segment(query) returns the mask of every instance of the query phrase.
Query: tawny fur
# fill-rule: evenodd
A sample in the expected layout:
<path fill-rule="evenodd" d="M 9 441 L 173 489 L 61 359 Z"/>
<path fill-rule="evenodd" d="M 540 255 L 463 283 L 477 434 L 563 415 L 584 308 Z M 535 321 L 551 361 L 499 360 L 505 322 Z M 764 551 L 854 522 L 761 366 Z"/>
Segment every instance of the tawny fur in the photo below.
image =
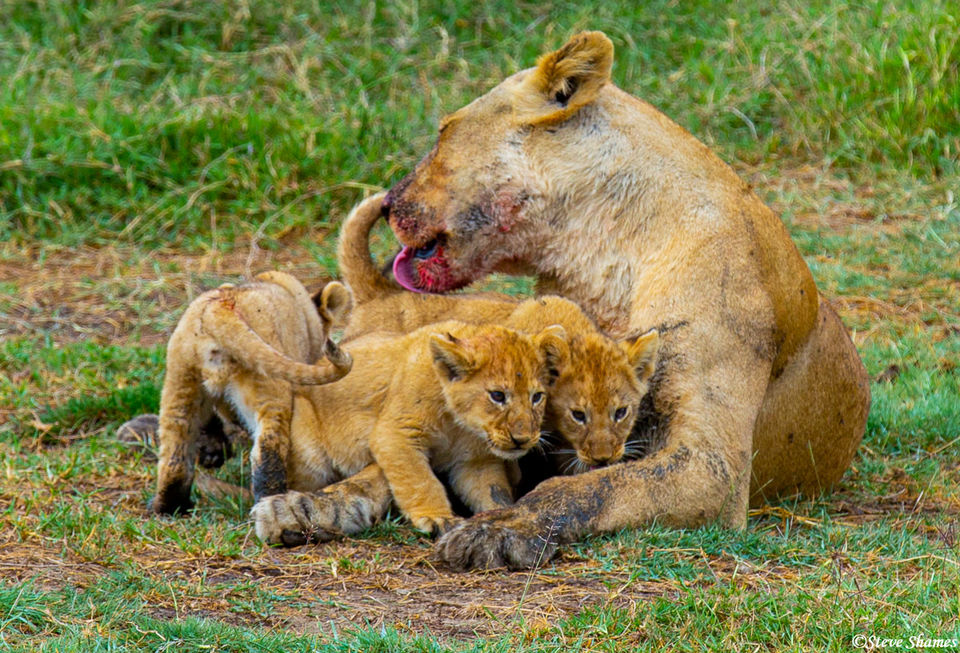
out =
<path fill-rule="evenodd" d="M 558 541 L 657 521 L 683 527 L 716 521 L 735 528 L 745 526 L 748 502 L 797 493 L 817 494 L 834 486 L 847 468 L 864 431 L 870 400 L 868 379 L 857 352 L 829 303 L 819 295 L 809 270 L 782 223 L 735 173 L 695 138 L 645 102 L 629 96 L 609 81 L 614 47 L 603 33 L 588 31 L 443 120 L 436 146 L 384 200 L 389 222 L 402 243 L 424 256 L 409 256 L 405 275 L 420 287 L 440 292 L 459 288 L 492 271 L 537 275 L 539 292 L 560 294 L 577 301 L 607 334 L 619 339 L 657 327 L 662 338 L 660 362 L 652 387 L 652 410 L 646 421 L 658 429 L 657 450 L 644 459 L 544 484 L 510 509 L 478 517 L 443 537 L 440 555 L 457 566 L 530 566 Z"/>
<path fill-rule="evenodd" d="M 332 325 L 342 323 L 351 306 L 350 292 L 340 283 L 330 283 L 313 299 L 296 278 L 278 271 L 260 274 L 255 282 L 236 286 L 226 285 L 201 295 L 186 309 L 169 341 L 160 408 L 157 492 L 151 508 L 158 513 L 182 512 L 192 507 L 190 495 L 202 427 L 216 410 L 241 422 L 253 437 L 252 464 L 253 493 L 256 498 L 286 491 L 285 474 L 294 384 L 323 384 L 338 380 L 350 370 L 352 360 L 326 337 Z"/>
<path fill-rule="evenodd" d="M 322 537 L 320 530 L 345 533 L 372 522 L 378 517 L 355 503 L 331 507 L 329 493 L 310 494 L 344 478 L 361 488 L 364 478 L 376 480 L 378 489 L 388 486 L 398 507 L 418 529 L 440 533 L 453 523 L 454 515 L 445 490 L 433 471 L 446 472 L 453 490 L 473 512 L 510 505 L 513 491 L 506 466 L 538 443 L 549 368 L 565 357 L 564 329 L 553 325 L 533 337 L 498 326 L 476 326 L 458 322 L 442 322 L 402 336 L 368 336 L 344 345 L 355 361 L 352 372 L 339 383 L 300 389 L 295 397 L 288 468 L 291 492 L 259 501 L 252 510 L 258 535 L 266 541 L 293 544 Z"/>

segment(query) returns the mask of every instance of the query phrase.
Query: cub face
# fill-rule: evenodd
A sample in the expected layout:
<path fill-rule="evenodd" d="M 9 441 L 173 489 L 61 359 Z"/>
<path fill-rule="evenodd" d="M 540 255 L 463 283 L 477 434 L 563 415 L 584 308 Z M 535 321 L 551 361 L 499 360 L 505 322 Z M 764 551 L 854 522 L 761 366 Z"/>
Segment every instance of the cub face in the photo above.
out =
<path fill-rule="evenodd" d="M 574 36 L 564 47 L 541 57 L 536 67 L 514 74 L 492 90 L 441 120 L 437 143 L 412 172 L 387 193 L 382 209 L 403 247 L 394 264 L 395 277 L 406 289 L 436 292 L 452 291 L 494 270 L 510 271 L 521 262 L 530 264 L 543 254 L 535 247 L 539 218 L 554 218 L 563 206 L 599 178 L 613 178 L 620 158 L 606 154 L 624 149 L 623 137 L 616 132 L 603 100 L 610 92 L 613 45 L 601 32 L 586 32 Z"/>
<path fill-rule="evenodd" d="M 494 455 L 506 459 L 517 459 L 538 443 L 547 400 L 546 394 L 550 368 L 566 357 L 566 344 L 562 327 L 553 326 L 532 337 L 501 327 L 485 326 L 465 334 L 435 333 L 430 337 L 430 351 L 447 406 L 460 424 L 483 438 Z"/>
<path fill-rule="evenodd" d="M 544 429 L 563 437 L 573 449 L 559 449 L 559 468 L 566 473 L 616 463 L 626 453 L 626 443 L 636 419 L 638 407 L 648 388 L 649 380 L 655 370 L 659 343 L 658 331 L 653 330 L 634 340 L 617 343 L 595 334 L 574 337 L 570 343 L 570 365 L 559 376 L 551 389 Z"/>

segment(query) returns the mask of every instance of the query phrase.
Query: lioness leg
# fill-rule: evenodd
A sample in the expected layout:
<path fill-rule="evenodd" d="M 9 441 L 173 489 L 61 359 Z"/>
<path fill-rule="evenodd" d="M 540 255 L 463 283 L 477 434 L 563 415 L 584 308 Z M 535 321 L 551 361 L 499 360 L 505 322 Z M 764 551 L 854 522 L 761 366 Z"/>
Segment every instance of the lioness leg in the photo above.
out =
<path fill-rule="evenodd" d="M 296 546 L 311 542 L 327 541 L 336 537 L 358 533 L 372 526 L 385 516 L 392 502 L 392 497 L 387 480 L 380 467 L 374 463 L 368 466 L 353 476 L 328 486 L 318 493 L 309 494 L 295 491 L 262 499 L 251 510 L 257 536 L 267 543 Z"/>
<path fill-rule="evenodd" d="M 799 493 L 809 496 L 820 494 L 838 482 L 849 465 L 863 434 L 870 405 L 869 378 L 853 344 L 838 317 L 826 300 L 821 297 L 818 322 L 808 341 L 785 368 L 782 375 L 769 385 L 755 429 L 751 502 Z"/>

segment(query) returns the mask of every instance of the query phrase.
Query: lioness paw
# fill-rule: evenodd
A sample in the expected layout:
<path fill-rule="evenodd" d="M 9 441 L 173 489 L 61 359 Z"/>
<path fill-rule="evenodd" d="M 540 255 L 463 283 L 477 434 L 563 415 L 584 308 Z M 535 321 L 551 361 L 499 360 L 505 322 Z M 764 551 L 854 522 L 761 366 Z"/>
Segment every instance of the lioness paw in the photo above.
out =
<path fill-rule="evenodd" d="M 475 568 L 486 569 L 506 567 L 513 570 L 534 568 L 550 560 L 557 552 L 557 542 L 546 533 L 541 533 L 531 520 L 522 518 L 510 510 L 499 510 L 480 514 L 457 525 L 438 540 L 436 547 L 439 558 L 457 569 L 466 570 Z"/>

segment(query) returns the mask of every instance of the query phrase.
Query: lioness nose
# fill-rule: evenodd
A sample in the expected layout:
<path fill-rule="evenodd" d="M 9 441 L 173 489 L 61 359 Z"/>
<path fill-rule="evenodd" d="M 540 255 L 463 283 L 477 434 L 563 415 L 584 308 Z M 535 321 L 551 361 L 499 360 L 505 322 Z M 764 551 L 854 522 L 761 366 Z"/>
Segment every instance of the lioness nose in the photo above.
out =
<path fill-rule="evenodd" d="M 389 214 L 391 208 L 394 202 L 395 196 L 392 190 L 386 194 L 382 202 L 380 211 L 382 216 L 386 218 Z"/>

